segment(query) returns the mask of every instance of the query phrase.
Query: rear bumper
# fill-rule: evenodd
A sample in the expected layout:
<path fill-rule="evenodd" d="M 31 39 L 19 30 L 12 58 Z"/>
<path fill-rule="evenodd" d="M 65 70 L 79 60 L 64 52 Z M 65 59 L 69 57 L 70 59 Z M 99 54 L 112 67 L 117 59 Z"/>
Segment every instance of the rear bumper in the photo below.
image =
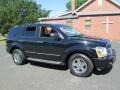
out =
<path fill-rule="evenodd" d="M 114 49 L 112 52 L 112 55 L 110 55 L 104 58 L 94 58 L 92 59 L 94 64 L 96 68 L 102 70 L 108 68 L 112 66 L 116 59 L 116 53 Z"/>

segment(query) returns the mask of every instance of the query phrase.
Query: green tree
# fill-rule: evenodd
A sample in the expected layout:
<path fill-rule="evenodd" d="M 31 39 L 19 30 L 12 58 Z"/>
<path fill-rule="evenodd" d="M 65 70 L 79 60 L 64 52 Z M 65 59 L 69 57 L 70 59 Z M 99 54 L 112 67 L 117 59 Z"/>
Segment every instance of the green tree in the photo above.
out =
<path fill-rule="evenodd" d="M 41 5 L 38 5 L 35 1 L 31 0 L 0 0 L 0 33 L 4 34 L 7 33 L 9 28 L 18 24 L 27 23 L 32 23 L 36 22 L 39 17 L 46 17 L 50 14 L 50 10 L 46 10 L 41 8 Z"/>
<path fill-rule="evenodd" d="M 76 8 L 80 7 L 80 6 L 86 2 L 88 0 L 76 0 Z M 71 9 L 71 0 L 66 3 L 67 11 L 70 11 Z"/>

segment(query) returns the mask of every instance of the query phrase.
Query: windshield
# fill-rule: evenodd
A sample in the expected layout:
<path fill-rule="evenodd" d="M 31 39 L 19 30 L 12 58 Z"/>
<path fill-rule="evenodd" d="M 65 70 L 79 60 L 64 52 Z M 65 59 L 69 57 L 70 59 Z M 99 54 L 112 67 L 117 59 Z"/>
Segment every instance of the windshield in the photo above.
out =
<path fill-rule="evenodd" d="M 74 27 L 64 25 L 61 25 L 57 27 L 66 34 L 71 37 L 80 36 L 82 34 L 80 32 L 73 28 Z"/>

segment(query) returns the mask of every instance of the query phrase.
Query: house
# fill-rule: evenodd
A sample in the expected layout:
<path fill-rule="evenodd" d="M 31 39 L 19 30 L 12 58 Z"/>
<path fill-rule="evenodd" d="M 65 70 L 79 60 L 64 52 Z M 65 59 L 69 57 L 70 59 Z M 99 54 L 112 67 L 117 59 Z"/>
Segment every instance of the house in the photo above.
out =
<path fill-rule="evenodd" d="M 75 10 L 74 11 L 70 11 L 61 15 L 57 17 L 51 18 L 39 18 L 40 21 L 46 23 L 60 23 L 70 25 L 72 26 L 84 34 L 86 34 L 90 36 L 101 37 L 106 38 L 112 40 L 120 40 L 120 4 L 114 0 L 88 0 L 87 2 Z"/>

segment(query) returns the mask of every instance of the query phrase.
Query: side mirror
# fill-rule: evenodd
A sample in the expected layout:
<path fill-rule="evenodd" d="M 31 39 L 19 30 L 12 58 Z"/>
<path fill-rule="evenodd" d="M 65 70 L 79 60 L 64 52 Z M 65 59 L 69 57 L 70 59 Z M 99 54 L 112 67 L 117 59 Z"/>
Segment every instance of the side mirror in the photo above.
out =
<path fill-rule="evenodd" d="M 54 38 L 57 37 L 57 33 L 50 33 L 50 37 Z"/>
<path fill-rule="evenodd" d="M 61 40 L 60 35 L 59 37 L 58 33 L 50 33 L 50 37 L 58 40 Z"/>

